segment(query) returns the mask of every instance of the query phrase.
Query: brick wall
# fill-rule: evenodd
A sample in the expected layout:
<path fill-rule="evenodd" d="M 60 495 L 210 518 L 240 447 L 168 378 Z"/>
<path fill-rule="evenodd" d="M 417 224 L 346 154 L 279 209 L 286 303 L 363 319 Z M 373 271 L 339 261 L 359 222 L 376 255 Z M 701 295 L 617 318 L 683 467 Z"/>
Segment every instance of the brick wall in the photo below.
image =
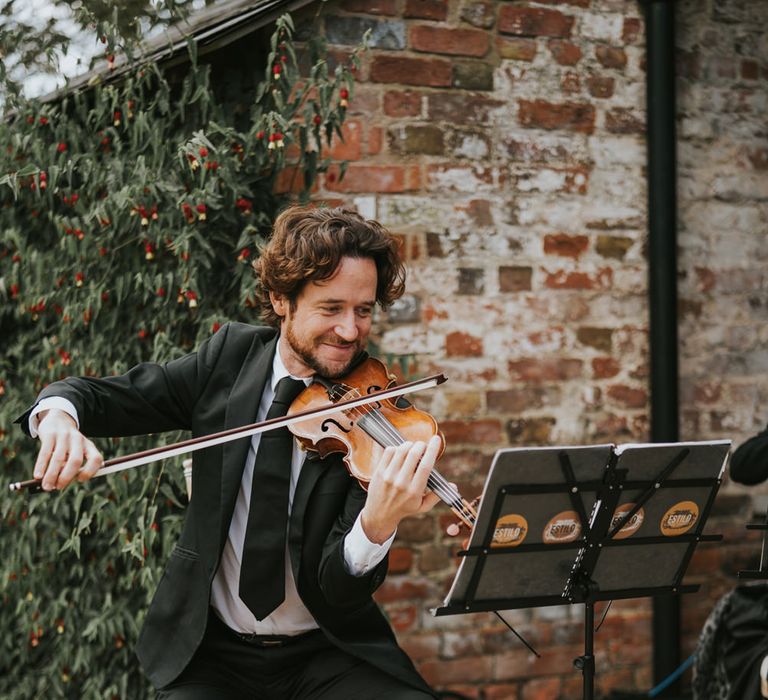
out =
<path fill-rule="evenodd" d="M 768 4 L 736 1 L 702 3 L 689 0 L 679 6 L 679 94 L 680 290 L 682 315 L 680 328 L 681 394 L 681 434 L 683 438 L 718 437 L 733 439 L 736 445 L 768 424 L 768 307 L 765 253 L 768 230 L 768 129 L 765 116 L 768 105 Z M 702 585 L 702 592 L 686 601 L 684 624 L 689 649 L 715 599 L 734 586 L 734 572 L 759 565 L 759 540 L 743 528 L 752 517 L 756 499 L 765 500 L 766 488 L 743 487 L 727 483 L 718 500 L 711 530 L 725 534 L 726 547 L 711 546 L 700 553 L 690 579 Z"/>
<path fill-rule="evenodd" d="M 341 55 L 369 29 L 371 50 L 360 73 L 339 155 L 351 161 L 343 181 L 333 171 L 322 179 L 316 199 L 348 203 L 401 235 L 410 272 L 407 296 L 378 322 L 377 340 L 384 352 L 411 357 L 409 371 L 419 376 L 444 371 L 451 381 L 418 401 L 438 417 L 449 444 L 440 468 L 469 498 L 478 494 L 494 450 L 502 446 L 642 441 L 648 438 L 648 342 L 646 237 L 644 24 L 637 0 L 333 0 L 321 10 L 326 36 Z M 765 262 L 768 151 L 765 136 L 768 4 L 743 0 L 689 0 L 676 3 L 679 26 L 681 359 L 684 438 L 745 437 L 768 421 L 768 356 L 762 346 L 768 336 Z M 457 543 L 442 533 L 450 518 L 441 509 L 403 524 L 394 549 L 389 579 L 379 594 L 402 643 L 430 682 L 478 698 L 581 698 L 581 679 L 570 663 L 582 650 L 581 608 L 548 608 L 514 612 L 511 621 L 543 654 L 536 660 L 490 614 L 433 619 L 427 611 L 441 600 L 455 570 Z M 705 584 L 702 593 L 684 600 L 687 651 L 716 597 L 733 585 L 732 573 L 750 560 L 758 547 L 742 535 L 751 496 L 729 485 L 718 500 L 716 529 L 728 535 L 728 545 L 704 550 L 693 561 L 691 580 Z M 598 688 L 648 689 L 651 684 L 649 602 L 616 602 L 597 638 Z"/>

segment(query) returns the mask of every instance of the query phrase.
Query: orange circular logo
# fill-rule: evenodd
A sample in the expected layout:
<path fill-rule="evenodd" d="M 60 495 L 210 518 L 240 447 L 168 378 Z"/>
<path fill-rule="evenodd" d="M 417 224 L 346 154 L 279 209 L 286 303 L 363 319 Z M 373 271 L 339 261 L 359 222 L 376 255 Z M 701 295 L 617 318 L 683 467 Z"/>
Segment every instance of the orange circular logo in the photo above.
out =
<path fill-rule="evenodd" d="M 624 539 L 629 537 L 635 533 L 641 526 L 644 520 L 644 511 L 642 506 L 623 527 L 614 535 L 613 539 Z M 635 507 L 635 503 L 627 503 L 620 506 L 615 510 L 610 527 L 611 531 L 618 525 L 631 510 Z"/>
<path fill-rule="evenodd" d="M 572 542 L 579 538 L 581 534 L 581 525 L 578 514 L 572 510 L 557 513 L 553 518 L 551 518 L 545 526 L 542 535 L 542 539 L 545 544 L 566 543 Z"/>
<path fill-rule="evenodd" d="M 670 508 L 661 519 L 660 526 L 661 533 L 665 536 L 678 536 L 687 532 L 696 524 L 699 514 L 699 509 L 696 503 L 691 501 L 681 501 Z"/>
<path fill-rule="evenodd" d="M 522 515 L 514 514 L 509 514 L 499 519 L 496 524 L 493 537 L 491 544 L 492 547 L 514 547 L 520 545 L 526 537 L 528 530 L 528 524 L 526 520 Z"/>

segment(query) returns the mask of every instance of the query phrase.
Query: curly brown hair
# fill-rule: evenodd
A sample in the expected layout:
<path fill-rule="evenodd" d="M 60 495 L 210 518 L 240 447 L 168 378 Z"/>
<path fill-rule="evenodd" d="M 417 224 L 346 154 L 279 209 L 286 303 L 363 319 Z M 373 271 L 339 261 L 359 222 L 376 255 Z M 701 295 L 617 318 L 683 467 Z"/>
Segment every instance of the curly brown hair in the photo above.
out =
<path fill-rule="evenodd" d="M 257 279 L 256 298 L 263 321 L 270 325 L 279 326 L 281 318 L 272 308 L 269 293 L 274 292 L 285 297 L 293 310 L 299 294 L 308 281 L 325 280 L 333 276 L 343 257 L 369 258 L 374 261 L 377 271 L 376 301 L 385 309 L 403 294 L 405 286 L 405 269 L 399 257 L 397 240 L 378 222 L 365 219 L 355 212 L 340 208 L 315 208 L 307 206 L 292 206 L 280 214 L 275 221 L 271 237 L 253 264 Z"/>

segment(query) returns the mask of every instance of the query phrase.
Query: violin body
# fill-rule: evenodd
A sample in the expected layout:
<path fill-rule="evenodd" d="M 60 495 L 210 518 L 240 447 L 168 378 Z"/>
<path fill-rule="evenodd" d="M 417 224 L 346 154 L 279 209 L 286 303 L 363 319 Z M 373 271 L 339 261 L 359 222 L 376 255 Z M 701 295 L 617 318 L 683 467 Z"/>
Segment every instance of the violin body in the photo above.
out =
<path fill-rule="evenodd" d="M 332 453 L 343 453 L 343 458 L 349 472 L 365 488 L 373 476 L 373 471 L 386 447 L 399 445 L 404 441 L 428 441 L 433 435 L 441 435 L 441 455 L 445 446 L 436 421 L 431 415 L 412 406 L 398 407 L 391 398 L 364 407 L 347 410 L 340 410 L 338 414 L 316 418 L 309 418 L 288 427 L 306 449 L 318 452 L 322 458 Z M 395 377 L 388 372 L 384 364 L 375 358 L 367 358 L 341 379 L 317 381 L 300 394 L 290 407 L 288 416 L 342 400 L 364 395 L 387 388 L 395 383 Z"/>

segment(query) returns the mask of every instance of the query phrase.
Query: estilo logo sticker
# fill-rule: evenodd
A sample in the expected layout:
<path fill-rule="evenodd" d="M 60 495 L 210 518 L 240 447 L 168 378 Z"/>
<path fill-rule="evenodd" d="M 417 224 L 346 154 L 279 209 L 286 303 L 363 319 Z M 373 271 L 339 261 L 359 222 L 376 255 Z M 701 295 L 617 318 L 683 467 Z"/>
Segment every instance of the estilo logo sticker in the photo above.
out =
<path fill-rule="evenodd" d="M 522 515 L 516 514 L 510 514 L 500 518 L 497 522 L 494 531 L 491 547 L 514 547 L 519 545 L 523 542 L 527 535 L 528 529 L 528 524 L 526 520 Z"/>
<path fill-rule="evenodd" d="M 642 525 L 645 515 L 642 506 L 623 527 L 615 534 L 613 538 L 618 540 L 627 538 L 634 534 Z M 614 529 L 635 506 L 635 503 L 630 502 L 619 506 L 615 511 L 611 522 L 610 531 Z"/>
<path fill-rule="evenodd" d="M 578 514 L 572 510 L 558 513 L 548 521 L 544 528 L 542 535 L 542 539 L 545 544 L 567 543 L 575 541 L 581 534 L 581 525 Z"/>
<path fill-rule="evenodd" d="M 669 508 L 662 518 L 660 524 L 661 533 L 665 536 L 678 536 L 686 533 L 696 524 L 699 514 L 699 509 L 696 503 L 691 501 L 681 501 Z"/>

